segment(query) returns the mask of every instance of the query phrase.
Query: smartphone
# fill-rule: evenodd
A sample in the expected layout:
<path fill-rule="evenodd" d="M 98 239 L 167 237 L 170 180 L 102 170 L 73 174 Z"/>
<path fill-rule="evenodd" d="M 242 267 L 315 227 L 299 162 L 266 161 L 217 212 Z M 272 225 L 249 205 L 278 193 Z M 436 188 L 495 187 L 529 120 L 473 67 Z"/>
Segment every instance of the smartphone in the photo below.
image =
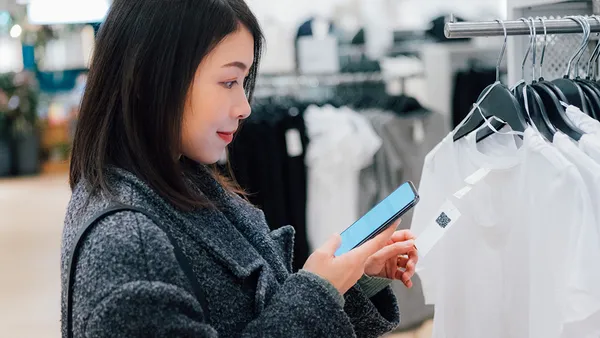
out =
<path fill-rule="evenodd" d="M 391 225 L 391 224 L 417 204 L 419 200 L 419 196 L 412 182 L 408 181 L 402 185 L 349 227 L 341 233 L 342 242 L 341 245 L 335 253 L 335 256 L 339 256 L 357 247 L 378 235 Z"/>

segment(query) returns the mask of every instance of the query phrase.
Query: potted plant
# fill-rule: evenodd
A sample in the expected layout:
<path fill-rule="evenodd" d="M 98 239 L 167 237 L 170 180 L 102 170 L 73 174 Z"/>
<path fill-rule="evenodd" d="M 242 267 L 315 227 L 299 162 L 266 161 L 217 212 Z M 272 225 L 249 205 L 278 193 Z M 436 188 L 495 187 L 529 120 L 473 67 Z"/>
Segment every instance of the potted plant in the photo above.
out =
<path fill-rule="evenodd" d="M 7 176 L 11 174 L 12 168 L 12 156 L 9 138 L 9 121 L 7 108 L 8 102 L 8 95 L 0 88 L 0 177 Z"/>
<path fill-rule="evenodd" d="M 4 100 L 0 99 L 0 116 L 4 116 L 5 122 L 5 132 L 1 135 L 5 135 L 6 141 L 10 150 L 11 164 L 11 173 L 17 175 L 29 175 L 38 173 L 40 168 L 40 161 L 39 156 L 40 142 L 37 112 L 38 95 L 36 90 L 34 77 L 31 73 L 25 72 L 0 75 L 0 89 L 4 94 Z"/>

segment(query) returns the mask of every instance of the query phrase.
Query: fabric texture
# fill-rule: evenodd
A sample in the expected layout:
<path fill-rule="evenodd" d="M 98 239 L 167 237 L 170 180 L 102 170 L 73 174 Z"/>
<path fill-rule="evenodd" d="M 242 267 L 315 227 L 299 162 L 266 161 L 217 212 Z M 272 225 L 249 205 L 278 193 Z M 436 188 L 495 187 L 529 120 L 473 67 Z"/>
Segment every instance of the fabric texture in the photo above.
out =
<path fill-rule="evenodd" d="M 143 215 L 135 212 L 120 212 L 100 220 L 85 239 L 78 254 L 73 289 L 73 310 L 74 337 L 360 337 L 378 337 L 396 327 L 399 321 L 399 312 L 392 292 L 388 287 L 369 299 L 357 284 L 344 295 L 343 308 L 338 296 L 324 279 L 308 273 L 292 273 L 293 227 L 283 227 L 270 232 L 262 212 L 238 197 L 224 191 L 203 166 L 197 174 L 189 178 L 191 187 L 204 193 L 219 209 L 204 208 L 191 212 L 178 211 L 132 174 L 118 169 L 112 169 L 107 173 L 115 193 L 112 198 L 90 193 L 83 181 L 75 188 L 66 215 L 62 246 L 62 311 L 65 315 L 66 256 L 80 227 L 90 217 L 113 201 L 144 208 L 163 222 L 160 227 Z M 162 227 L 169 230 L 190 261 L 200 285 L 204 288 L 211 318 L 206 318 L 174 256 L 170 243 Z M 64 316 L 61 336 L 66 337 Z"/>
<path fill-rule="evenodd" d="M 462 215 L 456 223 L 420 262 L 417 272 L 422 280 L 427 302 L 435 305 L 434 337 L 487 338 L 517 337 L 522 338 L 559 338 L 565 318 L 565 308 L 578 307 L 577 298 L 569 284 L 578 255 L 576 250 L 583 230 L 597 227 L 590 198 L 585 189 L 586 185 L 576 166 L 529 127 L 520 145 L 511 135 L 495 134 L 477 143 L 474 132 L 454 143 L 451 133 L 427 156 L 419 190 L 422 199 L 415 209 L 412 229 L 418 237 L 440 213 L 440 207 L 447 199 L 453 202 Z M 460 198 L 453 197 L 454 193 L 466 186 L 465 179 L 481 168 L 489 168 L 489 173 L 482 180 L 472 185 L 470 192 Z"/>

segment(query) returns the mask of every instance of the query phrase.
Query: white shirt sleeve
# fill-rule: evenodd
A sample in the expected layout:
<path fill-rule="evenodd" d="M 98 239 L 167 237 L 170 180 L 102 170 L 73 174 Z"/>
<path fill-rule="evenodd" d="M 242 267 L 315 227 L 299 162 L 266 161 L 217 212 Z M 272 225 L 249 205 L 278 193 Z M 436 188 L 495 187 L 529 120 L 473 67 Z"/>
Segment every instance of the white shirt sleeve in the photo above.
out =
<path fill-rule="evenodd" d="M 578 108 L 571 105 L 566 108 L 565 112 L 568 118 L 580 129 L 585 133 L 596 134 L 600 134 L 600 122 L 585 114 Z"/>

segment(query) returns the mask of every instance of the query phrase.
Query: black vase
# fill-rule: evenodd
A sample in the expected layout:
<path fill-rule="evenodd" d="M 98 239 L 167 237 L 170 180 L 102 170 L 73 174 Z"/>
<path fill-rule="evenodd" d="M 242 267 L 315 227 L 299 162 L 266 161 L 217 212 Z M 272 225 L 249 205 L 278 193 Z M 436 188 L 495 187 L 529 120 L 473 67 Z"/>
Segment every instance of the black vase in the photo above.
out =
<path fill-rule="evenodd" d="M 40 170 L 40 143 L 38 135 L 35 133 L 28 133 L 18 137 L 16 141 L 16 149 L 17 153 L 16 160 L 17 161 L 16 165 L 17 175 L 31 175 L 38 174 Z"/>
<path fill-rule="evenodd" d="M 0 177 L 8 176 L 11 174 L 12 164 L 12 156 L 10 144 L 7 139 L 0 138 Z"/>

